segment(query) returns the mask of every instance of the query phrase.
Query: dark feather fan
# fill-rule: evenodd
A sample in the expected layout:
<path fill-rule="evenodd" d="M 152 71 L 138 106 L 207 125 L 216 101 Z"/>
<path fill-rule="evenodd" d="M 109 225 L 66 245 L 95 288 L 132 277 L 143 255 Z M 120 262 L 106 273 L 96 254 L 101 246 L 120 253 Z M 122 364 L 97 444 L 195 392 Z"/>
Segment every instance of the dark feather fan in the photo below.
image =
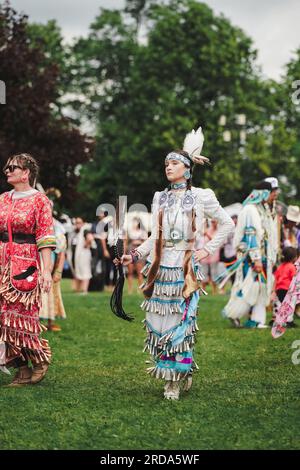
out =
<path fill-rule="evenodd" d="M 123 267 L 120 263 L 117 267 L 118 275 L 116 284 L 110 300 L 110 306 L 113 313 L 118 317 L 123 319 L 127 321 L 133 321 L 135 318 L 127 314 L 124 309 L 122 304 L 123 296 L 123 291 L 125 280 L 125 276 Z M 115 258 L 120 259 L 124 253 L 124 245 L 123 241 L 119 236 L 114 247 L 114 252 Z M 117 220 L 117 225 L 119 228 L 119 220 Z"/>

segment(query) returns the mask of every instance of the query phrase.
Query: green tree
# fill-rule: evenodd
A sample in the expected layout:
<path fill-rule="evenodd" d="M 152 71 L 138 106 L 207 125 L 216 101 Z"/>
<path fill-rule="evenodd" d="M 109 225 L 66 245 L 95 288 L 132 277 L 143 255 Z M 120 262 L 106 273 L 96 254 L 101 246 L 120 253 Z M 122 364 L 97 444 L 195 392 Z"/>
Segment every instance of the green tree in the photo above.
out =
<path fill-rule="evenodd" d="M 28 34 L 30 41 L 29 43 L 31 48 L 38 49 L 43 56 L 43 60 L 40 64 L 40 68 L 51 65 L 56 64 L 59 70 L 59 75 L 57 78 L 58 88 L 58 92 L 61 96 L 69 91 L 70 74 L 69 73 L 70 63 L 72 60 L 72 54 L 71 47 L 64 43 L 64 41 L 61 29 L 55 20 L 50 20 L 45 24 L 28 22 L 26 25 L 26 33 Z"/>
<path fill-rule="evenodd" d="M 0 151 L 2 165 L 12 153 L 26 152 L 31 153 L 39 160 L 41 168 L 41 182 L 44 187 L 54 186 L 60 189 L 63 195 L 63 204 L 70 207 L 73 203 L 78 179 L 77 166 L 87 161 L 91 157 L 92 145 L 91 140 L 80 132 L 70 121 L 59 112 L 60 63 L 54 58 L 55 50 L 51 59 L 44 46 L 37 39 L 33 39 L 29 33 L 28 21 L 26 16 L 17 14 L 8 4 L 0 5 L 0 50 L 1 78 L 6 84 L 7 95 L 6 104 L 0 106 Z M 1 191 L 7 188 L 4 178 L 1 183 Z"/>
<path fill-rule="evenodd" d="M 90 194 L 90 202 L 112 201 L 116 193 L 128 194 L 130 202 L 136 201 L 149 203 L 154 189 L 165 186 L 164 168 L 164 155 L 174 148 L 181 147 L 184 136 L 190 129 L 202 125 L 205 136 L 204 153 L 212 158 L 212 168 L 203 168 L 195 174 L 195 184 L 214 187 L 223 204 L 239 200 L 247 194 L 256 180 L 270 175 L 275 167 L 272 163 L 273 130 L 279 126 L 283 135 L 283 146 L 288 138 L 282 121 L 278 116 L 278 95 L 276 91 L 277 84 L 271 81 L 264 81 L 256 64 L 256 53 L 251 40 L 241 29 L 234 26 L 224 16 L 216 16 L 208 6 L 193 0 L 173 0 L 167 5 L 152 4 L 145 11 L 146 40 L 138 42 L 133 25 L 122 12 L 103 10 L 93 23 L 88 37 L 78 41 L 74 48 L 75 66 L 73 72 L 75 87 L 85 94 L 86 100 L 78 109 L 93 121 L 96 127 L 97 145 L 95 159 L 82 170 L 80 184 L 81 192 Z M 248 119 L 243 129 L 247 132 L 246 144 L 241 144 L 239 137 L 240 129 L 235 123 L 236 114 L 244 113 Z M 219 122 L 221 114 L 227 116 L 226 129 L 231 129 L 231 142 L 224 142 L 223 135 L 224 128 Z"/>
<path fill-rule="evenodd" d="M 137 32 L 142 22 L 144 10 L 145 10 L 146 6 L 149 2 L 150 1 L 144 0 L 126 0 L 125 12 L 130 14 L 135 21 L 137 30 Z"/>
<path fill-rule="evenodd" d="M 281 113 L 285 118 L 285 132 L 289 133 L 291 137 L 290 141 L 286 144 L 286 150 L 288 157 L 285 162 L 286 164 L 284 175 L 285 174 L 287 178 L 286 192 L 288 192 L 292 184 L 293 190 L 291 196 L 288 201 L 291 203 L 300 204 L 300 48 L 294 52 L 294 56 L 286 66 L 286 73 L 280 90 L 281 108 Z"/>

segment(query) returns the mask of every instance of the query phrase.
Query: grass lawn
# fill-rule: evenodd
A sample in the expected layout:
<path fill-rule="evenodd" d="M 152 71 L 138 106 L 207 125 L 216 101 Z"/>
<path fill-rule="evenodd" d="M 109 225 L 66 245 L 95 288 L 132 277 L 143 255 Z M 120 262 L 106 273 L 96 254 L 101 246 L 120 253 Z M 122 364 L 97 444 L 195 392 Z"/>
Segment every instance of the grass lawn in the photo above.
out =
<path fill-rule="evenodd" d="M 138 308 L 143 298 L 139 295 L 126 296 L 125 305 L 128 312 L 134 313 L 135 321 L 131 324 L 113 316 L 109 308 L 109 293 L 92 293 L 87 296 L 72 294 L 68 280 L 63 280 L 64 299 L 68 317 L 65 321 L 61 321 L 62 331 L 46 333 L 53 351 L 53 362 L 45 379 L 40 384 L 14 389 L 0 387 L 0 449 L 146 449 L 195 449 L 300 449 L 299 423 L 300 419 L 299 392 L 300 365 L 293 365 L 291 358 L 294 351 L 291 347 L 294 340 L 300 340 L 300 328 L 287 331 L 283 337 L 274 341 L 269 330 L 235 330 L 219 314 L 226 301 L 227 296 L 209 296 L 201 299 L 196 360 L 200 370 L 195 374 L 193 388 L 178 402 L 162 400 L 163 383 L 148 376 L 145 371 L 148 354 L 142 353 L 144 337 L 142 326 L 143 312 Z M 11 378 L 1 373 L 0 384 L 10 383 Z"/>

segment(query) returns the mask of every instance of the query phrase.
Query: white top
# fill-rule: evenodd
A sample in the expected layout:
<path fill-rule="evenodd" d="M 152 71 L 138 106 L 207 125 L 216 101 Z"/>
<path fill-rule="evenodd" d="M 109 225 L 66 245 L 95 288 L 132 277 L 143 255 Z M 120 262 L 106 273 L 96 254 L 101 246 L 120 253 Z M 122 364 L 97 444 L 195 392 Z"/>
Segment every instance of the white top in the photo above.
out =
<path fill-rule="evenodd" d="M 196 250 L 198 244 L 199 238 L 203 237 L 205 217 L 217 220 L 218 224 L 218 229 L 214 237 L 203 247 L 210 255 L 224 243 L 228 236 L 234 229 L 234 223 L 227 213 L 221 206 L 214 193 L 211 189 L 205 189 L 192 187 L 191 193 L 195 200 L 194 204 L 196 232 L 194 235 L 191 230 L 191 210 L 187 211 L 182 208 L 182 201 L 187 192 L 182 192 L 168 191 L 176 195 L 176 200 L 172 207 L 163 206 L 163 239 L 168 240 L 171 238 L 170 233 L 175 230 L 186 240 L 190 240 L 195 237 L 195 241 L 192 245 L 192 250 Z M 160 203 L 160 199 L 163 192 L 155 192 L 152 205 L 152 227 L 151 236 L 137 248 L 142 258 L 149 256 L 148 260 L 152 261 L 154 254 L 155 243 L 157 232 L 158 212 L 161 207 Z M 172 267 L 183 265 L 185 250 L 176 245 L 171 247 L 164 247 L 161 259 L 161 265 Z"/>
<path fill-rule="evenodd" d="M 9 192 L 11 196 L 12 200 L 15 200 L 30 196 L 34 195 L 34 194 L 38 193 L 38 190 L 34 189 L 32 189 L 25 191 L 15 191 L 14 189 Z"/>

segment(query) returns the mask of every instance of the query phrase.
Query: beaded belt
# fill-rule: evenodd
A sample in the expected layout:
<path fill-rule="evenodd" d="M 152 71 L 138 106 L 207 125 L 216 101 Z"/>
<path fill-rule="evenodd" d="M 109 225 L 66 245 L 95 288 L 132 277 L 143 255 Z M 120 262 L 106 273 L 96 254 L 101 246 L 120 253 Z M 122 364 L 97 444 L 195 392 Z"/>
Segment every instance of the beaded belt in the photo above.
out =
<path fill-rule="evenodd" d="M 19 233 L 15 233 L 11 236 L 13 237 L 13 242 L 20 244 L 36 244 L 36 240 L 35 236 L 31 234 Z M 9 237 L 8 232 L 0 232 L 0 241 L 6 243 L 10 242 L 9 241 Z"/>
<path fill-rule="evenodd" d="M 179 251 L 182 251 L 189 250 L 194 248 L 194 244 L 193 242 L 189 242 L 185 240 L 176 241 L 168 239 L 169 240 L 164 240 L 164 242 L 163 246 L 167 248 L 173 248 Z"/>

